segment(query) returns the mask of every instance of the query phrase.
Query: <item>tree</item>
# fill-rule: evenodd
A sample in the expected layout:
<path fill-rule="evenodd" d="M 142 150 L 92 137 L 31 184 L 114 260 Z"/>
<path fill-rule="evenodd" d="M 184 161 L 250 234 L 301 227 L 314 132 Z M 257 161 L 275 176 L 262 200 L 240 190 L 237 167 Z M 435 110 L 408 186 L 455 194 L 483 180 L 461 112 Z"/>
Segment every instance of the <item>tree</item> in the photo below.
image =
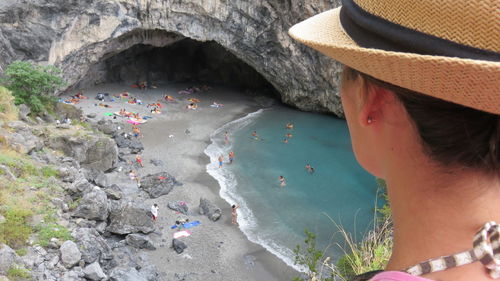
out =
<path fill-rule="evenodd" d="M 65 84 L 61 76 L 61 71 L 57 68 L 53 66 L 40 66 L 34 65 L 28 62 L 19 61 L 15 61 L 8 66 L 5 71 L 5 76 L 3 82 L 12 93 L 15 98 L 15 105 L 23 104 L 23 103 L 30 107 L 32 112 L 38 113 L 48 109 L 50 110 L 55 103 L 56 99 L 53 95 L 55 91 Z"/>

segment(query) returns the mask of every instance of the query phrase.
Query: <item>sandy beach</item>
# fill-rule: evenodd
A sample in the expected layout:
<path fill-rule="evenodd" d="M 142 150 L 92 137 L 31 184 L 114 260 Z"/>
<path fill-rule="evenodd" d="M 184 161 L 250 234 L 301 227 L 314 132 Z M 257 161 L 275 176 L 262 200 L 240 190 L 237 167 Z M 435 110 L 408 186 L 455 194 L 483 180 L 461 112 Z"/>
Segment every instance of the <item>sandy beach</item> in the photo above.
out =
<path fill-rule="evenodd" d="M 127 195 L 143 201 L 150 205 L 157 203 L 160 208 L 155 231 L 149 235 L 158 248 L 147 252 L 148 258 L 161 272 L 165 273 L 166 280 L 290 280 L 299 274 L 262 247 L 249 241 L 237 226 L 231 225 L 231 209 L 229 204 L 219 197 L 219 185 L 206 171 L 206 166 L 210 160 L 203 152 L 210 142 L 210 136 L 216 129 L 229 122 L 235 120 L 259 109 L 259 105 L 251 95 L 244 95 L 240 90 L 215 86 L 211 91 L 194 93 L 189 95 L 179 95 L 178 91 L 193 85 L 183 84 L 158 85 L 158 88 L 144 91 L 120 84 L 106 84 L 82 91 L 89 99 L 83 100 L 75 106 L 83 109 L 85 114 L 96 113 L 96 120 L 114 118 L 103 113 L 118 111 L 122 108 L 152 117 L 147 123 L 139 125 L 144 136 L 141 140 L 145 148 L 142 154 L 144 168 L 139 168 L 137 173 L 141 176 L 162 171 L 168 172 L 184 185 L 176 187 L 171 193 L 152 200 L 146 193 L 140 192 L 134 182 L 129 179 L 124 172 L 113 172 L 112 183 L 116 183 L 128 191 Z M 171 247 L 172 236 L 175 230 L 169 229 L 180 215 L 166 206 L 169 201 L 186 201 L 189 208 L 188 218 L 192 221 L 199 220 L 201 224 L 190 229 L 192 233 L 189 237 L 181 238 L 187 245 L 187 249 L 181 254 L 177 254 Z M 143 105 L 129 104 L 124 100 L 104 101 L 113 108 L 96 106 L 100 101 L 93 99 L 98 92 L 116 94 L 125 91 L 143 101 Z M 198 213 L 200 198 L 206 198 L 222 209 L 222 218 L 215 223 Z M 151 114 L 146 105 L 160 100 L 164 106 L 161 114 Z M 201 100 L 196 110 L 185 109 L 189 98 L 196 98 Z M 131 131 L 131 125 L 125 122 L 126 119 L 116 118 L 115 122 L 122 122 L 125 131 Z M 177 101 L 173 103 L 165 103 L 162 98 L 166 94 L 173 96 Z M 160 160 L 165 164 L 157 167 L 149 162 L 153 159 Z M 225 105 L 219 108 L 209 107 L 214 101 Z M 73 91 L 70 95 L 77 93 Z"/>

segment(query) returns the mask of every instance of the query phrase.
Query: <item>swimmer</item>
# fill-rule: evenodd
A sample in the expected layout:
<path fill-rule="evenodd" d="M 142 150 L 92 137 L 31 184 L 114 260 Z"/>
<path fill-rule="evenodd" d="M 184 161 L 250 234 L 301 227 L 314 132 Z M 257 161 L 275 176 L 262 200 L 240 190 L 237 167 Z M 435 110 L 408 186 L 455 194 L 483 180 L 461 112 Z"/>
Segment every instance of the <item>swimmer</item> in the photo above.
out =
<path fill-rule="evenodd" d="M 218 157 L 219 167 L 220 168 L 221 168 L 223 164 L 223 155 L 221 155 Z"/>
<path fill-rule="evenodd" d="M 283 143 L 287 144 L 288 143 L 288 139 L 286 137 L 283 141 Z"/>
<path fill-rule="evenodd" d="M 279 176 L 280 185 L 281 187 L 285 187 L 286 186 L 286 182 L 284 177 L 283 176 Z"/>
<path fill-rule="evenodd" d="M 285 136 L 288 138 L 292 138 L 294 136 L 290 133 L 287 133 Z"/>
<path fill-rule="evenodd" d="M 306 164 L 305 168 L 307 172 L 311 173 L 310 174 L 314 173 L 314 169 L 310 164 Z"/>
<path fill-rule="evenodd" d="M 229 158 L 229 162 L 231 165 L 234 160 L 234 152 L 232 151 L 228 153 L 230 154 L 228 156 Z"/>
<path fill-rule="evenodd" d="M 293 123 L 287 123 L 286 125 L 286 129 L 293 129 L 294 127 Z"/>
<path fill-rule="evenodd" d="M 229 143 L 229 138 L 227 130 L 224 134 L 224 136 L 225 144 L 228 145 Z"/>
<path fill-rule="evenodd" d="M 256 131 L 253 131 L 251 135 L 255 140 L 259 140 L 259 136 Z"/>

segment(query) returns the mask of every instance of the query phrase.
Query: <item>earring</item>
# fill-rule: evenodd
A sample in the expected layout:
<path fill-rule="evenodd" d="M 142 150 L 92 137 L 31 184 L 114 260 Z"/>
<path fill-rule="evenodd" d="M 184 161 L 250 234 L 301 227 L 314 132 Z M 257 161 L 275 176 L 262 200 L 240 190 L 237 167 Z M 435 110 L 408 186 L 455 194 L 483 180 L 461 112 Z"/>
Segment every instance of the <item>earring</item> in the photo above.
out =
<path fill-rule="evenodd" d="M 373 120 L 372 117 L 368 117 L 367 119 L 367 123 L 370 124 L 374 121 Z"/>

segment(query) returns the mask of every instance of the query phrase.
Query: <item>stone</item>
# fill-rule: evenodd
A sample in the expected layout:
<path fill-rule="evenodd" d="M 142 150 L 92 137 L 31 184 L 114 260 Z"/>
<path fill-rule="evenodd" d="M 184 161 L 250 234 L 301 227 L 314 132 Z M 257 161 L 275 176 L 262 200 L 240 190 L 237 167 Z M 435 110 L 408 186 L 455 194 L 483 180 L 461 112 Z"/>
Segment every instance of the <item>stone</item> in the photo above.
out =
<path fill-rule="evenodd" d="M 92 228 L 77 228 L 71 233 L 74 238 L 81 252 L 83 261 L 88 264 L 95 262 L 98 262 L 102 260 L 109 260 L 113 258 L 113 255 L 110 247 L 104 238 L 100 235 L 96 229 Z"/>
<path fill-rule="evenodd" d="M 151 264 L 145 266 L 140 269 L 140 274 L 145 277 L 148 281 L 153 281 L 160 280 L 160 275 L 155 265 Z"/>
<path fill-rule="evenodd" d="M 83 269 L 86 278 L 92 280 L 101 280 L 106 278 L 107 277 L 105 273 L 103 271 L 98 262 L 93 262 L 95 263 L 90 264 Z"/>
<path fill-rule="evenodd" d="M 203 198 L 200 198 L 199 212 L 201 215 L 205 215 L 211 220 L 215 222 L 216 221 L 221 217 L 221 209 L 208 200 Z"/>
<path fill-rule="evenodd" d="M 7 245 L 3 244 L 0 244 L 0 275 L 5 274 L 6 274 L 9 269 L 13 264 L 17 264 L 21 262 L 20 258 L 17 255 L 14 250 Z"/>
<path fill-rule="evenodd" d="M 172 242 L 172 246 L 174 250 L 175 250 L 177 254 L 181 254 L 187 247 L 187 245 L 185 243 L 178 239 L 173 239 Z"/>
<path fill-rule="evenodd" d="M 9 134 L 5 135 L 5 140 L 6 138 L 7 143 L 11 148 L 20 153 L 27 154 L 31 153 L 33 151 L 39 150 L 43 148 L 43 142 L 39 138 L 32 134 L 30 130 L 25 129 L 21 129 Z"/>
<path fill-rule="evenodd" d="M 174 186 L 181 185 L 174 177 L 165 172 L 159 172 L 161 173 L 150 174 L 144 177 L 140 181 L 140 188 L 147 192 L 150 196 L 150 198 L 157 198 L 163 195 L 167 194 L 172 190 Z"/>
<path fill-rule="evenodd" d="M 50 114 L 46 111 L 45 111 L 41 113 L 40 116 L 44 122 L 51 124 L 55 123 L 55 118 Z"/>
<path fill-rule="evenodd" d="M 90 113 L 86 115 L 88 116 L 86 117 L 90 118 L 94 118 L 98 115 L 95 113 Z"/>
<path fill-rule="evenodd" d="M 61 119 L 69 118 L 73 120 L 80 120 L 80 116 L 82 116 L 83 112 L 82 110 L 78 108 L 73 105 L 64 103 L 57 103 L 55 108 L 55 112 L 60 118 Z"/>
<path fill-rule="evenodd" d="M 61 260 L 64 265 L 67 269 L 72 267 L 79 262 L 82 256 L 81 253 L 78 248 L 77 244 L 72 241 L 69 240 L 64 242 L 60 248 Z"/>
<path fill-rule="evenodd" d="M 168 208 L 169 208 L 176 211 L 181 212 L 181 213 L 186 215 L 188 212 L 188 206 L 186 202 L 182 201 L 170 201 L 172 202 L 168 202 Z"/>
<path fill-rule="evenodd" d="M 144 150 L 144 146 L 143 145 L 137 138 L 133 137 L 129 134 L 121 133 L 123 134 L 118 134 L 114 136 L 115 141 L 118 147 L 121 148 L 129 148 L 131 153 L 136 154 L 140 153 Z"/>
<path fill-rule="evenodd" d="M 102 221 L 107 219 L 108 215 L 108 205 L 107 196 L 105 192 L 101 189 L 95 186 L 92 191 L 85 194 L 84 195 L 75 211 L 74 210 L 73 216 L 76 217 L 85 218 L 91 220 L 98 220 Z"/>
<path fill-rule="evenodd" d="M 150 163 L 156 166 L 164 166 L 164 162 L 162 160 L 158 159 L 152 159 L 151 158 Z"/>
<path fill-rule="evenodd" d="M 156 248 L 150 238 L 145 235 L 139 234 L 128 234 L 125 239 L 127 244 L 136 248 L 142 249 L 155 250 Z"/>
<path fill-rule="evenodd" d="M 108 198 L 114 200 L 119 200 L 123 198 L 123 193 L 119 186 L 115 184 L 114 184 L 109 187 L 105 189 L 105 191 L 107 195 Z"/>
<path fill-rule="evenodd" d="M 96 124 L 96 128 L 100 131 L 108 135 L 115 135 L 119 130 L 118 128 L 120 127 L 118 123 L 114 123 L 110 120 L 107 120 L 103 122 L 99 122 Z"/>
<path fill-rule="evenodd" d="M 124 199 L 117 201 L 110 201 L 110 205 L 109 224 L 107 228 L 107 231 L 118 234 L 127 234 L 137 232 L 141 232 L 146 234 L 154 231 L 154 225 L 150 215 L 150 209 L 144 203 L 135 201 L 125 200 Z"/>
<path fill-rule="evenodd" d="M 68 192 L 72 195 L 77 197 L 87 193 L 93 190 L 94 186 L 86 179 L 81 175 L 74 180 L 72 184 L 67 187 Z"/>
<path fill-rule="evenodd" d="M 129 268 L 117 267 L 112 270 L 110 274 L 110 281 L 149 281 L 146 277 L 142 276 L 135 268 Z"/>
<path fill-rule="evenodd" d="M 29 118 L 28 116 L 31 112 L 30 108 L 25 104 L 20 104 L 18 107 L 18 109 L 19 119 L 25 122 L 30 122 Z"/>

